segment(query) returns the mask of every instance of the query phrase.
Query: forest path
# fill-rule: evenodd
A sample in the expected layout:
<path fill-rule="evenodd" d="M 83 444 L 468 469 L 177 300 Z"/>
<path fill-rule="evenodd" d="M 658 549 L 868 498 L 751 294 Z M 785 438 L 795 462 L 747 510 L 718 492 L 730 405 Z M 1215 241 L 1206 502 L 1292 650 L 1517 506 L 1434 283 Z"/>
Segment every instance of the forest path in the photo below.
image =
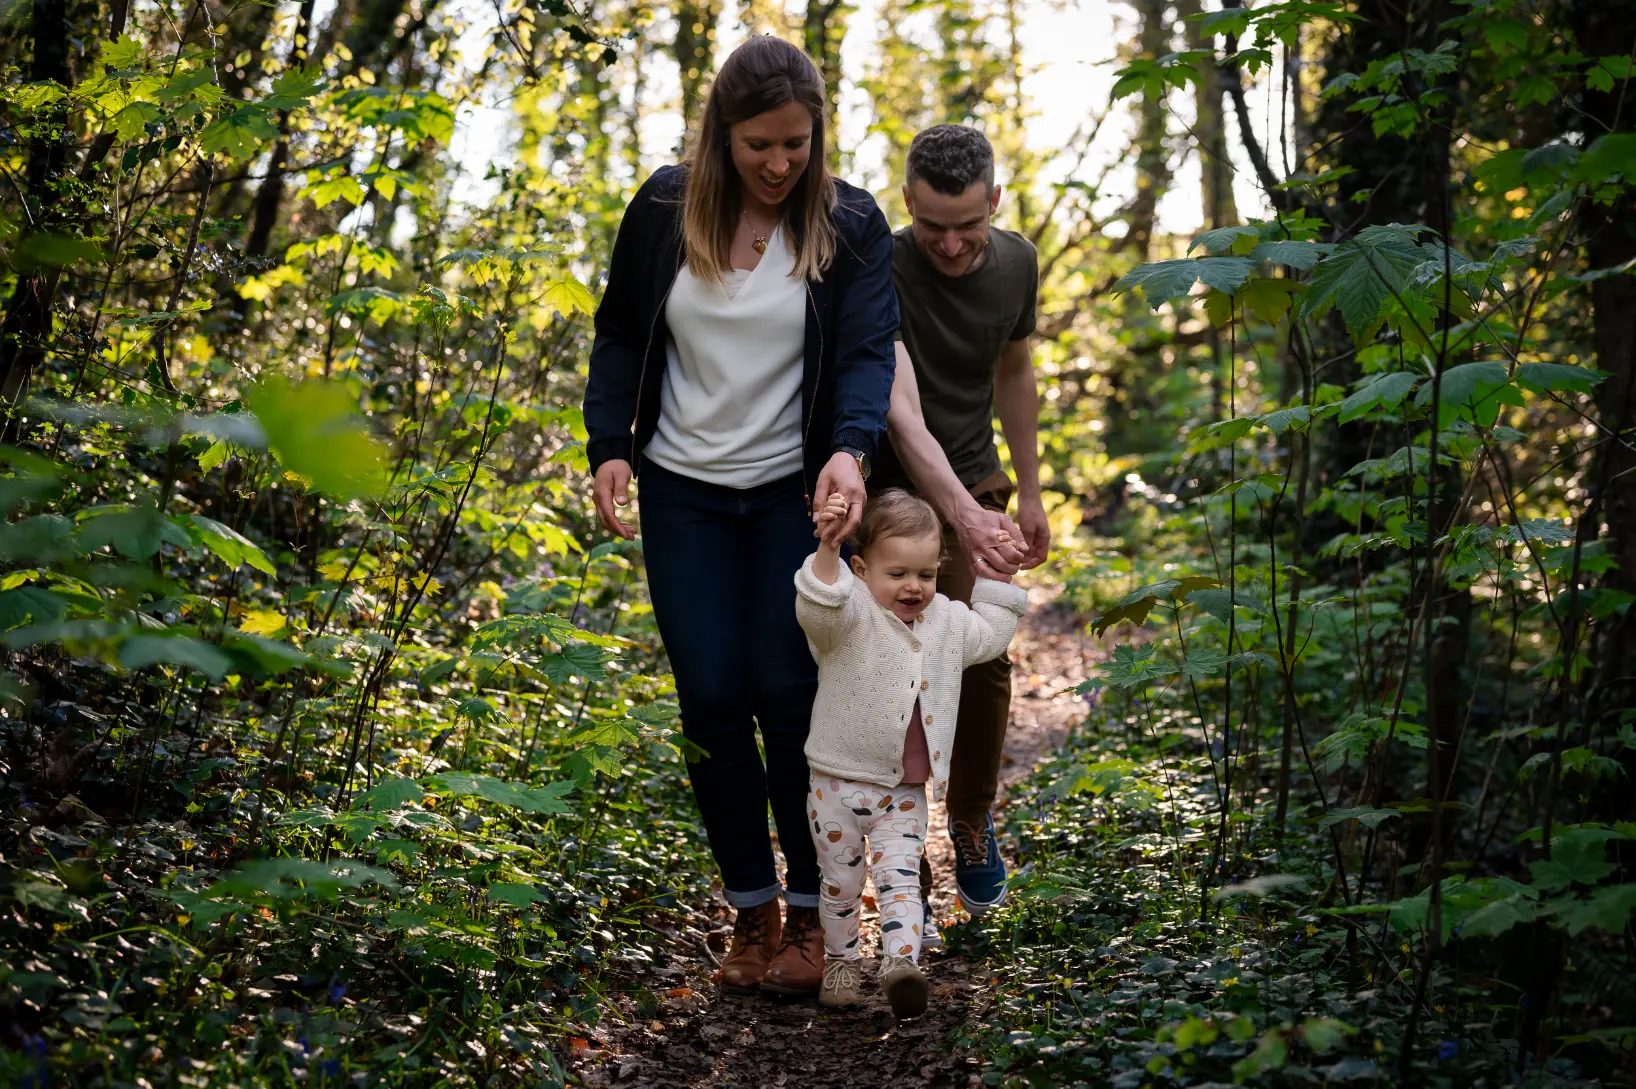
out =
<path fill-rule="evenodd" d="M 960 1086 L 977 1083 L 978 1059 L 944 1049 L 953 1031 L 982 1015 L 993 980 L 991 971 L 948 953 L 928 953 L 923 961 L 932 983 L 932 1004 L 925 1018 L 898 1025 L 873 983 L 873 957 L 866 975 L 865 1003 L 852 1011 L 828 1011 L 811 1002 L 791 1003 L 722 994 L 714 982 L 715 962 L 731 932 L 731 915 L 723 905 L 700 905 L 682 925 L 658 933 L 671 967 L 655 972 L 654 1001 L 644 1011 L 628 998 L 614 999 L 619 1019 L 605 1018 L 602 1031 L 578 1052 L 571 1071 L 587 1086 L 636 1086 L 789 1087 L 793 1089 L 854 1089 L 863 1085 Z M 1013 646 L 1013 697 L 998 807 L 1005 806 L 1007 789 L 1060 747 L 1069 729 L 1085 712 L 1085 702 L 1069 692 L 1105 654 L 1079 617 L 1054 602 L 1054 588 L 1033 588 L 1030 605 Z M 952 844 L 940 830 L 928 840 L 936 878 L 932 899 L 937 919 L 944 924 L 956 914 Z M 932 803 L 932 828 L 945 827 L 941 803 Z M 866 910 L 864 925 L 866 953 L 875 920 Z"/>

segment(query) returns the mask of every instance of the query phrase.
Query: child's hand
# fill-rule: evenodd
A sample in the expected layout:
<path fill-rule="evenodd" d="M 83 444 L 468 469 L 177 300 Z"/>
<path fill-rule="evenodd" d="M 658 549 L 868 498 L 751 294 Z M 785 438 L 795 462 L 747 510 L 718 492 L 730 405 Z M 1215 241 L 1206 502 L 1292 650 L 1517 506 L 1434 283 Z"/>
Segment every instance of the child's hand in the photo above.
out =
<path fill-rule="evenodd" d="M 835 536 L 837 529 L 846 522 L 850 507 L 848 500 L 839 492 L 832 492 L 817 517 L 817 534 L 827 548 L 838 549 L 840 542 Z"/>

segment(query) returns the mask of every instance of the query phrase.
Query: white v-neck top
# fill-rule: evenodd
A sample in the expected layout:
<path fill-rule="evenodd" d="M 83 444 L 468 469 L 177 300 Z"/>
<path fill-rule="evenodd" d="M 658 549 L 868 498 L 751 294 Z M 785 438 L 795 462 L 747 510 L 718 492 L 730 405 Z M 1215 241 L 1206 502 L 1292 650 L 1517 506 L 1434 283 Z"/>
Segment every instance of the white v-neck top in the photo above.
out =
<path fill-rule="evenodd" d="M 795 260 L 781 229 L 775 230 L 755 270 L 730 270 L 724 285 L 700 281 L 683 265 L 666 301 L 667 363 L 657 430 L 643 453 L 662 467 L 691 478 L 742 490 L 800 472 L 802 464 L 800 399 L 807 298 L 805 280 L 791 275 Z"/>

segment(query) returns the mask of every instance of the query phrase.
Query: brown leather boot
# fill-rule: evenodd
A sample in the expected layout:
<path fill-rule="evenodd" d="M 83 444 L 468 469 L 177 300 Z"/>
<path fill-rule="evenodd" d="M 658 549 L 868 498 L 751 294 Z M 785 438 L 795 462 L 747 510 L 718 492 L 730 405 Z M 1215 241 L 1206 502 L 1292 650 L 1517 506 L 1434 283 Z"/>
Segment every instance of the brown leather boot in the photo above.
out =
<path fill-rule="evenodd" d="M 822 981 L 825 958 L 823 934 L 817 908 L 791 907 L 787 909 L 781 946 L 767 969 L 762 981 L 762 990 L 786 997 L 803 998 L 816 996 Z"/>
<path fill-rule="evenodd" d="M 758 990 L 779 945 L 781 936 L 779 901 L 775 899 L 764 904 L 738 910 L 735 921 L 732 942 L 727 956 L 722 963 L 720 976 L 722 988 L 730 993 L 753 994 Z"/>

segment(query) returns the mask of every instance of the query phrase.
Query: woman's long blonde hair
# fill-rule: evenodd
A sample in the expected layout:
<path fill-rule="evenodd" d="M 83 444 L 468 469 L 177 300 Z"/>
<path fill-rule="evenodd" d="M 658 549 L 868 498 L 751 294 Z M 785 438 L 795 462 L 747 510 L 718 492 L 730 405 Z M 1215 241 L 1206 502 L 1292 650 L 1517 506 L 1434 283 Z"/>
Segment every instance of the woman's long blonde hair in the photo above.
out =
<path fill-rule="evenodd" d="M 688 161 L 690 167 L 683 199 L 683 236 L 690 272 L 702 280 L 720 283 L 731 266 L 731 241 L 742 212 L 742 183 L 731 159 L 730 126 L 796 101 L 806 108 L 813 118 L 810 156 L 805 170 L 781 206 L 781 222 L 795 247 L 795 275 L 818 280 L 832 262 L 837 248 L 833 212 L 837 199 L 827 163 L 825 84 L 814 63 L 796 46 L 769 34 L 750 38 L 733 51 L 715 76 Z"/>

